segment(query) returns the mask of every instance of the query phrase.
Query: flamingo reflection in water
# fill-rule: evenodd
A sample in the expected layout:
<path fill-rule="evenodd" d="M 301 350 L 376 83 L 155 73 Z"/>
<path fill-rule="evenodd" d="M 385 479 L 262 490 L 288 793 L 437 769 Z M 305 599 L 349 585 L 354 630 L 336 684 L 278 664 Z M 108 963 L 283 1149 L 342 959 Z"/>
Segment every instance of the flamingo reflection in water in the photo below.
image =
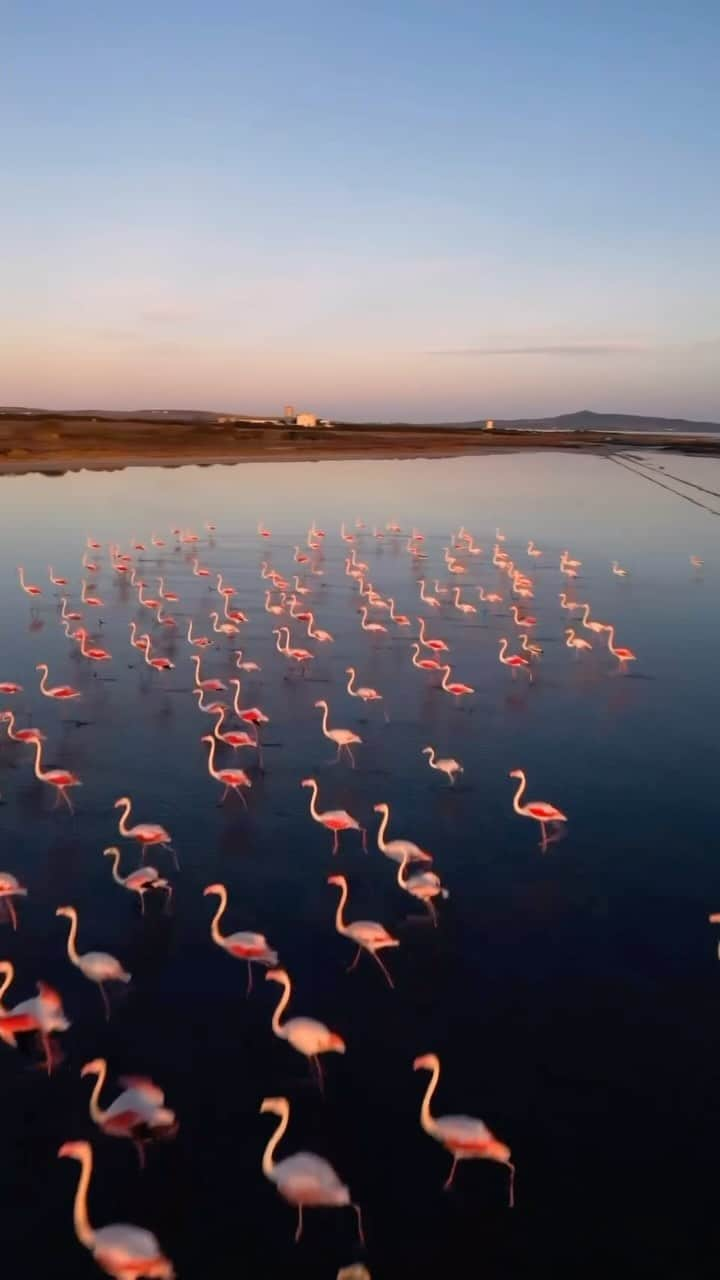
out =
<path fill-rule="evenodd" d="M 278 1162 L 274 1161 L 274 1153 L 289 1125 L 290 1103 L 286 1097 L 275 1098 L 269 1097 L 262 1100 L 260 1112 L 279 1116 L 280 1122 L 266 1145 L 262 1161 L 262 1172 L 277 1188 L 279 1194 L 298 1210 L 298 1223 L 294 1238 L 296 1243 L 300 1240 L 303 1230 L 303 1210 L 307 1207 L 352 1207 L 356 1215 L 360 1242 L 364 1243 L 361 1209 L 351 1198 L 349 1188 L 341 1182 L 337 1174 L 328 1161 L 312 1153 L 299 1152 Z"/>

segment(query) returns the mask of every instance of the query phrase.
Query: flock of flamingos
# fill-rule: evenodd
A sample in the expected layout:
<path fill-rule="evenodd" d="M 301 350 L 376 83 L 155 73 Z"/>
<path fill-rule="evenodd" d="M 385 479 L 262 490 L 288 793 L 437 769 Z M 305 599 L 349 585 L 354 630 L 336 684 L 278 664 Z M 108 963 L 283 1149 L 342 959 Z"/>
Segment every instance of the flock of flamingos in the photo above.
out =
<path fill-rule="evenodd" d="M 261 670 L 239 647 L 247 620 L 238 591 L 201 561 L 206 536 L 175 528 L 170 539 L 153 535 L 147 544 L 133 540 L 129 551 L 87 538 L 80 581 L 73 582 L 49 568 L 49 583 L 33 584 L 19 567 L 19 584 L 34 611 L 48 594 L 57 606 L 57 622 L 83 659 L 96 670 L 114 661 L 93 627 L 115 578 L 125 579 L 137 593 L 138 618 L 129 623 L 128 641 L 159 682 L 176 666 L 162 651 L 164 635 L 184 635 L 199 713 L 213 727 L 202 735 L 209 775 L 220 787 L 220 803 L 245 803 L 254 770 L 263 770 L 263 730 L 269 719 L 260 706 L 243 705 L 242 684 Z M 404 532 L 394 523 L 370 531 L 359 520 L 351 530 L 341 526 L 348 589 L 357 595 L 359 626 L 371 646 L 390 630 L 407 637 L 407 663 L 462 708 L 472 703 L 474 689 L 454 676 L 449 643 L 436 634 L 432 618 L 499 609 L 512 620 L 513 635 L 499 638 L 498 659 L 510 679 L 532 680 L 543 651 L 533 637 L 533 567 L 544 554 L 531 540 L 518 565 L 505 550 L 501 531 L 485 553 L 464 528 L 449 539 L 441 579 L 429 580 L 422 533 Z M 322 597 L 315 582 L 325 574 L 325 533 L 313 523 L 284 570 L 273 567 L 272 533 L 258 525 L 265 607 L 287 679 L 303 679 L 322 646 L 333 644 L 333 636 L 317 624 L 314 602 Z M 324 1054 L 346 1052 L 342 1036 L 312 1017 L 287 1016 L 293 985 L 272 944 L 260 932 L 222 932 L 229 894 L 224 884 L 212 883 L 203 892 L 216 903 L 209 930 L 212 942 L 246 965 L 248 993 L 258 964 L 281 993 L 272 1018 L 272 1032 L 306 1058 L 321 1090 Z M 104 1273 L 121 1280 L 174 1277 L 174 1265 L 150 1231 L 126 1224 L 93 1227 L 87 1204 L 94 1157 L 90 1141 L 66 1141 L 57 1153 L 80 1166 L 74 1202 L 74 1232 Z M 301 1239 L 305 1208 L 348 1206 L 354 1210 L 359 1241 L 364 1244 L 362 1214 L 347 1185 L 325 1159 L 305 1151 L 275 1159 L 290 1122 L 290 1101 L 283 1097 L 265 1097 L 259 1109 L 277 1119 L 262 1158 L 262 1172 L 297 1213 L 296 1241 Z M 101 1103 L 109 1069 L 103 1058 L 85 1063 L 80 1075 L 93 1077 L 89 1114 L 100 1133 L 134 1141 L 141 1166 L 149 1141 L 174 1134 L 178 1123 L 160 1088 L 150 1079 L 133 1076 L 120 1081 L 121 1091 L 108 1106 Z M 507 1170 L 509 1205 L 513 1204 L 515 1172 L 509 1148 L 479 1119 L 463 1115 L 436 1116 L 430 1108 L 442 1070 L 437 1056 L 427 1052 L 413 1061 L 414 1070 L 430 1073 L 420 1109 L 421 1128 L 446 1149 L 450 1162 L 444 1188 L 451 1188 L 459 1161 L 478 1159 L 494 1161 Z M 104 850 L 114 882 L 137 897 L 141 913 L 148 893 L 162 894 L 170 910 L 174 886 L 169 874 L 146 862 L 147 851 L 159 851 L 172 872 L 179 870 L 172 834 L 158 823 L 134 820 L 132 797 L 120 796 L 115 803 L 118 836 L 138 849 L 139 866 L 122 875 L 126 855 L 117 844 Z M 58 1061 L 56 1039 L 69 1029 L 60 992 L 39 981 L 36 995 L 12 1006 L 7 997 L 15 976 L 11 961 L 0 961 L 0 1041 L 13 1048 L 21 1035 L 36 1035 L 48 1075 Z M 594 619 L 590 604 L 574 598 L 573 583 L 581 563 L 564 550 L 559 561 L 559 602 L 569 621 L 563 632 L 570 657 L 582 662 L 586 650 L 604 646 L 617 671 L 624 673 L 637 655 L 617 643 L 613 624 Z M 375 837 L 380 852 L 393 864 L 398 887 L 423 906 L 436 926 L 439 905 L 448 895 L 429 853 L 410 840 L 390 837 L 390 805 L 376 804 L 379 821 Z M 70 770 L 45 764 L 43 729 L 20 723 L 23 688 L 11 679 L 2 678 L 0 722 L 58 806 L 73 811 L 73 797 L 83 780 Z M 373 587 L 364 554 L 374 539 L 390 542 L 407 554 L 418 589 L 420 616 L 408 617 Z M 336 930 L 354 946 L 350 971 L 366 953 L 392 988 L 392 974 L 382 955 L 400 944 L 380 922 L 347 919 L 350 887 L 344 874 L 333 874 L 327 880 L 337 891 Z M 67 958 L 98 990 L 105 1018 L 112 1016 L 107 986 L 132 980 L 114 955 L 78 949 L 79 917 L 73 905 L 58 905 L 56 914 L 67 923 Z M 183 625 L 171 613 L 180 600 L 167 572 L 150 583 L 142 576 L 155 553 L 170 565 L 178 554 L 196 578 L 205 579 L 217 607 Z M 566 813 L 548 801 L 526 799 L 526 773 L 512 770 L 514 812 L 537 823 L 543 853 L 567 821 Z M 356 832 L 366 849 L 368 833 L 358 818 L 345 810 L 321 809 L 319 781 L 309 777 L 297 780 L 308 793 L 309 817 L 328 831 L 335 855 L 346 832 Z M 318 729 L 335 748 L 334 761 L 354 767 L 362 736 L 337 722 L 334 703 L 317 699 Z M 39 692 L 51 702 L 75 702 L 83 693 L 38 665 Z M 387 715 L 382 691 L 363 684 L 356 668 L 347 668 L 347 695 Z M 29 892 L 13 873 L 2 871 L 0 889 L 13 929 L 18 928 L 17 901 Z M 418 749 L 451 788 L 464 766 L 428 744 Z M 468 569 L 483 553 L 496 572 L 494 590 L 468 586 Z M 233 674 L 223 679 L 203 675 L 203 655 L 212 645 L 220 648 Z M 339 1271 L 339 1280 L 370 1278 L 365 1265 L 356 1263 Z M 621 578 L 628 573 L 615 561 L 610 570 Z M 214 546 L 215 527 L 207 524 L 206 535 Z"/>

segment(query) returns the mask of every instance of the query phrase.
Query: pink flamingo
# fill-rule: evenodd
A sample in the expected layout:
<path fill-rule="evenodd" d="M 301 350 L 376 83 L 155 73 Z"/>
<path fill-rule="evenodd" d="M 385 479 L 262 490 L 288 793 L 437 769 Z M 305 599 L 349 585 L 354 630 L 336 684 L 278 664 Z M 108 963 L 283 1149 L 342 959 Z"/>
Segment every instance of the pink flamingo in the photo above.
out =
<path fill-rule="evenodd" d="M 355 969 L 363 949 L 376 961 L 383 972 L 390 987 L 394 988 L 392 977 L 378 953 L 381 949 L 400 946 L 399 940 L 391 936 L 383 926 L 373 921 L 357 921 L 345 924 L 343 915 L 348 896 L 348 885 L 346 877 L 342 875 L 333 875 L 328 878 L 328 883 L 339 887 L 341 891 L 336 913 L 335 925 L 338 933 L 356 943 L 357 949 L 355 957 L 347 971 L 350 972 Z"/>
<path fill-rule="evenodd" d="M 459 682 L 447 682 L 452 669 L 449 664 L 441 668 L 444 672 L 443 680 L 440 686 L 444 691 L 456 697 L 459 697 L 472 694 L 475 692 L 474 688 Z"/>
<path fill-rule="evenodd" d="M 277 965 L 278 959 L 277 952 L 270 947 L 265 936 L 254 932 L 242 931 L 223 936 L 220 931 L 220 922 L 227 908 L 228 896 L 226 885 L 215 882 L 204 889 L 204 896 L 217 896 L 221 900 L 211 923 L 211 937 L 214 942 L 232 956 L 246 961 L 248 972 L 247 995 L 252 989 L 252 964 L 257 963 L 271 968 Z"/>
<path fill-rule="evenodd" d="M 8 695 L 14 695 L 23 692 L 23 686 L 14 682 L 6 681 L 2 681 L 0 684 L 0 693 Z"/>
<path fill-rule="evenodd" d="M 67 597 L 61 597 L 61 603 L 62 607 L 60 616 L 63 621 L 81 621 L 83 616 L 79 611 L 71 612 L 67 610 L 68 601 Z"/>
<path fill-rule="evenodd" d="M 608 625 L 603 628 L 608 632 L 608 648 L 611 654 L 618 659 L 619 664 L 619 668 L 622 672 L 626 671 L 627 662 L 636 661 L 636 655 L 631 649 L 624 647 L 616 647 L 614 643 L 615 629 L 614 625 Z"/>
<path fill-rule="evenodd" d="M 548 824 L 559 824 L 567 821 L 566 815 L 554 806 L 545 801 L 534 801 L 521 804 L 521 800 L 526 788 L 526 776 L 523 770 L 518 769 L 510 772 L 509 777 L 520 779 L 513 801 L 513 810 L 521 816 L 531 818 L 539 822 L 541 827 L 541 847 L 544 852 L 548 844 L 547 829 Z"/>
<path fill-rule="evenodd" d="M 36 585 L 26 583 L 24 573 L 24 567 L 19 566 L 17 570 L 19 576 L 19 580 L 21 588 L 29 597 L 36 598 L 42 595 L 42 589 Z"/>
<path fill-rule="evenodd" d="M 87 594 L 89 588 L 87 583 L 84 578 L 82 581 L 81 602 L 88 607 L 104 607 L 104 603 L 101 598 L 95 596 L 91 596 Z"/>
<path fill-rule="evenodd" d="M 80 1162 L 81 1170 L 75 1198 L 74 1211 L 75 1232 L 80 1243 L 90 1252 L 100 1268 L 114 1280 L 140 1280 L 144 1277 L 152 1277 L 156 1280 L 175 1280 L 175 1271 L 171 1262 L 163 1253 L 155 1236 L 147 1230 L 126 1224 L 113 1224 L 96 1230 L 90 1224 L 87 1207 L 87 1195 L 93 1168 L 93 1151 L 88 1141 L 65 1142 L 59 1149 L 58 1156 L 72 1158 Z"/>
<path fill-rule="evenodd" d="M 151 657 L 151 644 L 149 635 L 145 634 L 139 639 L 148 641 L 143 650 L 145 663 L 150 667 L 159 671 L 174 670 L 174 664 L 166 657 Z"/>
<path fill-rule="evenodd" d="M 73 906 L 61 906 L 56 909 L 56 916 L 67 917 L 70 921 L 70 928 L 67 943 L 67 952 L 70 962 L 82 972 L 84 976 L 98 985 L 104 1004 L 106 1019 L 110 1018 L 110 1007 L 104 984 L 113 980 L 126 984 L 131 981 L 131 974 L 124 970 L 119 961 L 109 953 L 97 952 L 78 953 L 76 946 L 78 923 L 78 912 Z"/>
<path fill-rule="evenodd" d="M 416 580 L 420 586 L 420 599 L 425 605 L 436 608 L 440 608 L 441 601 L 434 596 L 427 594 L 427 586 L 424 579 Z"/>
<path fill-rule="evenodd" d="M 304 1055 L 313 1064 L 321 1092 L 323 1088 L 323 1073 L 319 1055 L 328 1052 L 345 1053 L 346 1047 L 344 1040 L 322 1023 L 314 1019 L 305 1017 L 294 1017 L 282 1023 L 281 1018 L 291 999 L 292 986 L 290 977 L 285 969 L 270 969 L 265 976 L 267 981 L 274 981 L 282 986 L 283 990 L 272 1017 L 272 1030 L 277 1037 L 285 1040 L 298 1052 Z"/>
<path fill-rule="evenodd" d="M 407 853 L 398 867 L 397 880 L 398 885 L 411 896 L 422 902 L 426 906 L 433 925 L 437 928 L 437 911 L 433 900 L 437 897 L 448 898 L 449 894 L 442 884 L 438 875 L 432 871 L 416 872 L 408 878 L 407 873 L 407 866 L 409 859 Z"/>
<path fill-rule="evenodd" d="M 263 1099 L 260 1110 L 262 1114 L 269 1112 L 280 1117 L 280 1122 L 266 1146 L 262 1162 L 262 1169 L 265 1176 L 275 1184 L 280 1195 L 298 1210 L 298 1223 L 294 1239 L 297 1244 L 303 1234 L 303 1207 L 352 1207 L 356 1215 L 360 1242 L 364 1243 L 360 1206 L 351 1201 L 349 1188 L 340 1181 L 334 1169 L 326 1160 L 311 1153 L 301 1152 L 278 1162 L 274 1162 L 274 1152 L 289 1124 L 290 1106 L 288 1099 L 283 1097 Z"/>
<path fill-rule="evenodd" d="M 412 644 L 413 655 L 412 653 L 412 663 L 416 668 L 424 670 L 443 670 L 442 664 L 435 659 L 425 658 L 421 659 L 419 656 L 420 650 L 420 644 L 416 642 Z"/>
<path fill-rule="evenodd" d="M 213 642 L 208 636 L 193 636 L 193 620 L 191 619 L 188 624 L 187 637 L 187 641 L 192 645 L 199 648 L 206 648 L 211 646 Z"/>
<path fill-rule="evenodd" d="M 162 878 L 156 868 L 146 865 L 132 872 L 126 877 L 120 876 L 118 868 L 121 855 L 120 850 L 115 846 L 107 848 L 103 851 L 104 856 L 113 858 L 112 876 L 114 881 L 129 891 L 137 893 L 140 899 L 142 915 L 145 911 L 144 902 L 144 894 L 152 889 L 165 889 L 168 902 L 172 895 L 172 887 L 167 879 Z"/>
<path fill-rule="evenodd" d="M 42 766 L 42 757 L 43 745 L 41 740 L 36 738 L 33 742 L 35 749 L 34 775 L 45 784 L 55 787 L 56 793 L 55 808 L 61 799 L 64 801 L 71 813 L 75 812 L 67 792 L 67 788 L 74 787 L 82 785 L 79 777 L 70 771 L 59 769 L 44 770 Z"/>
<path fill-rule="evenodd" d="M 396 613 L 396 607 L 394 598 L 388 596 L 388 603 L 390 607 L 390 618 L 397 626 L 407 626 L 411 625 L 411 620 L 409 616 L 402 614 Z"/>
<path fill-rule="evenodd" d="M 432 861 L 432 855 L 409 840 L 401 839 L 386 840 L 385 838 L 390 818 L 390 807 L 387 803 L 383 802 L 373 806 L 373 811 L 382 815 L 377 835 L 378 848 L 387 857 L 396 862 L 401 862 L 406 857 L 408 861 L 428 863 Z"/>
<path fill-rule="evenodd" d="M 592 631 L 598 634 L 607 628 L 607 624 L 591 619 L 589 615 L 591 607 L 589 603 L 584 603 L 577 606 L 583 610 L 583 615 L 581 622 L 584 628 Z"/>
<path fill-rule="evenodd" d="M 527 554 L 532 557 L 538 557 L 542 556 L 543 552 L 535 546 L 534 540 L 530 540 L 527 545 Z"/>
<path fill-rule="evenodd" d="M 129 623 L 130 635 L 130 641 L 131 645 L 141 652 L 145 652 L 149 649 L 150 643 L 150 638 L 148 634 L 137 635 L 137 625 L 134 620 Z"/>
<path fill-rule="evenodd" d="M 215 704 L 215 713 L 218 717 L 213 731 L 217 740 L 226 744 L 236 750 L 242 747 L 258 748 L 257 737 L 253 737 L 244 731 L 234 730 L 222 732 L 221 727 L 228 710 L 226 706 L 219 704 Z"/>
<path fill-rule="evenodd" d="M 47 686 L 47 682 L 49 671 L 47 664 L 41 663 L 36 665 L 36 670 L 43 672 L 40 684 L 40 691 L 44 696 L 58 700 L 70 700 L 81 696 L 80 691 L 68 685 L 61 685 L 49 688 Z"/>
<path fill-rule="evenodd" d="M 480 599 L 483 603 L 494 604 L 503 602 L 503 596 L 495 592 L 486 592 L 484 588 L 481 585 L 478 589 L 478 594 Z"/>
<path fill-rule="evenodd" d="M 540 658 L 543 653 L 542 647 L 538 643 L 531 642 L 527 633 L 519 633 L 518 638 L 521 642 L 521 647 L 523 651 L 529 653 L 531 657 Z"/>
<path fill-rule="evenodd" d="M 124 1089 L 108 1108 L 103 1109 L 100 1105 L 100 1095 L 107 1079 L 107 1061 L 99 1057 L 85 1064 L 80 1071 L 80 1077 L 95 1076 L 96 1080 L 90 1097 L 89 1108 L 90 1117 L 106 1136 L 131 1139 L 136 1147 L 141 1170 L 145 1165 L 145 1144 L 154 1137 L 172 1137 L 177 1131 L 176 1114 L 164 1106 L 165 1094 L 151 1079 L 137 1076 L 124 1077 L 119 1080 Z"/>
<path fill-rule="evenodd" d="M 322 729 L 323 735 L 335 744 L 337 748 L 337 754 L 335 758 L 335 763 L 339 762 L 343 750 L 347 751 L 352 767 L 355 768 L 355 760 L 352 750 L 352 744 L 362 744 L 362 737 L 347 729 L 328 729 L 328 722 L 329 709 L 327 700 L 315 700 L 314 707 L 323 709 Z"/>
<path fill-rule="evenodd" d="M 207 704 L 203 701 L 207 693 L 202 689 L 195 688 L 191 691 L 192 695 L 198 699 L 198 708 L 202 713 L 216 714 L 221 710 L 226 710 L 225 704 L 215 701 Z"/>
<path fill-rule="evenodd" d="M 180 601 L 180 596 L 173 591 L 166 591 L 163 576 L 157 578 L 159 589 L 159 593 L 162 599 L 168 602 L 174 602 L 176 603 Z"/>
<path fill-rule="evenodd" d="M 578 636 L 573 628 L 567 628 L 565 631 L 567 647 L 573 649 L 577 652 L 581 650 L 591 650 L 592 646 L 590 642 Z"/>
<path fill-rule="evenodd" d="M 562 591 L 559 595 L 560 604 L 562 609 L 571 612 L 586 607 L 575 600 L 569 600 L 566 593 Z"/>
<path fill-rule="evenodd" d="M 265 603 L 264 608 L 267 613 L 279 616 L 283 615 L 285 611 L 284 606 L 280 604 L 271 603 L 271 590 L 265 590 Z"/>
<path fill-rule="evenodd" d="M 92 646 L 88 646 L 89 635 L 86 629 L 82 628 L 75 632 L 73 638 L 80 640 L 80 651 L 82 656 L 90 660 L 98 662 L 111 660 L 112 656 L 110 652 L 100 647 Z"/>
<path fill-rule="evenodd" d="M 348 694 L 353 697 L 357 697 L 366 702 L 378 700 L 382 700 L 382 696 L 376 689 L 369 687 L 352 688 L 356 679 L 356 671 L 354 667 L 348 667 L 345 672 L 349 677 L 347 688 Z"/>
<path fill-rule="evenodd" d="M 224 597 L 231 597 L 237 594 L 236 590 L 234 587 L 224 584 L 222 573 L 217 573 L 217 592 Z"/>
<path fill-rule="evenodd" d="M 315 655 L 306 649 L 294 647 L 290 647 L 290 632 L 287 626 L 273 629 L 273 634 L 277 636 L 276 645 L 277 651 L 282 654 L 290 661 L 292 661 L 300 665 L 304 676 L 306 669 L 306 663 L 314 659 Z M 285 633 L 285 637 L 284 648 L 281 639 L 282 633 Z"/>
<path fill-rule="evenodd" d="M 312 778 L 302 779 L 301 786 L 311 788 L 310 812 L 312 819 L 333 833 L 333 856 L 339 852 L 339 832 L 349 830 L 356 830 L 361 833 L 363 849 L 366 852 L 366 830 L 345 810 L 318 811 L 317 807 L 318 787 L 317 781 Z"/>
<path fill-rule="evenodd" d="M 243 656 L 244 652 L 241 648 L 233 651 L 236 657 L 236 669 L 247 672 L 256 672 L 262 669 L 260 665 L 252 661 L 244 661 Z"/>
<path fill-rule="evenodd" d="M 457 585 L 453 590 L 453 603 L 455 608 L 459 611 L 465 614 L 475 614 L 477 611 L 474 605 L 470 603 L 461 601 L 460 598 L 461 588 Z"/>
<path fill-rule="evenodd" d="M 17 914 L 13 903 L 12 898 L 18 896 L 27 897 L 28 889 L 22 886 L 14 875 L 8 872 L 0 872 L 0 899 L 5 900 L 12 925 L 13 931 L 17 931 Z"/>
<path fill-rule="evenodd" d="M 165 828 L 158 824 L 146 823 L 138 824 L 131 827 L 127 825 L 132 806 L 131 797 L 124 796 L 117 799 L 114 804 L 115 809 L 122 808 L 123 812 L 119 820 L 118 827 L 119 833 L 126 838 L 135 840 L 141 847 L 144 858 L 147 848 L 155 846 L 167 849 L 173 856 L 177 867 L 177 855 L 171 844 L 171 837 Z"/>
<path fill-rule="evenodd" d="M 531 627 L 537 625 L 537 618 L 528 614 L 521 615 L 517 605 L 512 604 L 510 610 L 514 623 L 518 626 Z"/>
<path fill-rule="evenodd" d="M 199 654 L 191 654 L 191 660 L 195 665 L 195 687 L 207 692 L 217 692 L 224 691 L 227 687 L 221 680 L 214 678 L 202 679 L 200 675 L 200 669 L 201 659 Z"/>
<path fill-rule="evenodd" d="M 231 637 L 239 634 L 239 630 L 238 626 L 231 622 L 220 622 L 218 611 L 212 611 L 209 616 L 213 624 L 213 630 L 216 634 L 220 634 Z"/>
<path fill-rule="evenodd" d="M 68 586 L 68 579 L 64 577 L 56 575 L 53 570 L 52 566 L 48 566 L 48 573 L 51 584 L 55 586 Z"/>
<path fill-rule="evenodd" d="M 166 544 L 165 540 L 159 537 L 153 533 L 151 536 L 151 542 L 154 548 L 164 548 Z"/>
<path fill-rule="evenodd" d="M 425 633 L 425 618 L 421 617 L 417 619 L 419 626 L 419 640 L 423 647 L 431 649 L 434 652 L 449 652 L 448 646 L 442 639 L 427 639 Z"/>
<path fill-rule="evenodd" d="M 259 522 L 257 528 L 258 535 L 264 538 L 269 538 L 271 535 L 271 531 L 263 526 L 262 522 Z"/>
<path fill-rule="evenodd" d="M 211 735 L 204 735 L 201 739 L 203 743 L 208 743 L 210 747 L 208 759 L 208 772 L 215 780 L 223 784 L 225 788 L 220 803 L 224 802 L 230 790 L 234 791 L 240 798 L 245 808 L 248 808 L 241 790 L 242 787 L 250 788 L 253 784 L 245 771 L 240 769 L 225 768 L 217 769 L 215 765 L 215 753 L 217 745 L 217 739 Z"/>
<path fill-rule="evenodd" d="M 36 984 L 38 995 L 22 1002 L 7 1011 L 3 1003 L 5 994 L 14 981 L 15 969 L 10 961 L 0 961 L 0 972 L 3 976 L 0 988 L 0 1041 L 13 1048 L 17 1046 L 16 1035 L 26 1033 L 38 1033 L 44 1051 L 47 1074 L 50 1075 L 56 1058 L 52 1050 L 50 1039 L 51 1034 L 68 1030 L 70 1025 L 64 1014 L 61 998 L 57 991 L 41 981 Z"/>
<path fill-rule="evenodd" d="M 307 633 L 309 637 L 316 640 L 320 643 L 334 642 L 334 638 L 332 634 L 325 630 L 317 628 L 315 624 L 315 620 L 313 612 L 309 612 L 308 617 L 308 629 Z"/>
<path fill-rule="evenodd" d="M 514 675 L 516 670 L 521 669 L 525 669 L 528 674 L 530 682 L 532 682 L 532 672 L 530 667 L 529 660 L 518 654 L 507 655 L 508 641 L 508 637 L 502 637 L 499 641 L 500 648 L 499 655 L 499 661 L 504 665 L 509 667 Z"/>
<path fill-rule="evenodd" d="M 154 611 L 160 606 L 160 600 L 153 598 L 143 598 L 143 591 L 147 584 L 142 581 L 138 583 L 138 603 L 142 606 Z"/>
<path fill-rule="evenodd" d="M 192 559 L 192 570 L 193 576 L 200 577 L 210 577 L 210 571 L 208 568 L 201 566 L 197 557 Z"/>
<path fill-rule="evenodd" d="M 0 712 L 0 722 L 7 723 L 7 730 L 8 738 L 14 741 L 33 744 L 37 741 L 45 741 L 45 734 L 38 728 L 31 727 L 15 730 L 15 715 L 12 710 Z"/>
<path fill-rule="evenodd" d="M 440 758 L 436 757 L 435 748 L 430 745 L 422 749 L 422 754 L 428 755 L 428 764 L 432 769 L 444 772 L 448 778 L 451 785 L 455 783 L 455 775 L 464 771 L 460 762 L 453 758 Z"/>
<path fill-rule="evenodd" d="M 461 1115 L 452 1115 L 434 1118 L 430 1110 L 430 1103 L 438 1083 L 440 1074 L 440 1063 L 436 1054 L 426 1054 L 416 1058 L 413 1063 L 413 1070 L 426 1069 L 432 1073 L 422 1103 L 420 1115 L 421 1126 L 427 1133 L 446 1148 L 452 1156 L 452 1167 L 443 1189 L 448 1190 L 452 1186 L 458 1162 L 463 1159 L 488 1159 L 506 1165 L 510 1172 L 510 1208 L 514 1202 L 514 1178 L 515 1170 L 510 1160 L 511 1153 L 509 1148 L 495 1137 L 481 1120 Z"/>
<path fill-rule="evenodd" d="M 366 605 L 357 611 L 361 614 L 361 627 L 364 631 L 372 633 L 384 633 L 388 630 L 383 624 L 372 622 L 368 622 L 368 609 Z"/>

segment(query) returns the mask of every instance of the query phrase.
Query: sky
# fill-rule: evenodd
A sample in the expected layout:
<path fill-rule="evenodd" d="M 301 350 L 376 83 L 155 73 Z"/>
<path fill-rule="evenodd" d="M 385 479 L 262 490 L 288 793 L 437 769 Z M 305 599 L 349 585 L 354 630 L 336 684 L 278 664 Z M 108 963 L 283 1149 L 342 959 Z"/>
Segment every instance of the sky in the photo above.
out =
<path fill-rule="evenodd" d="M 37 0 L 7 9 L 0 20 L 2 187 L 0 207 L 0 403 L 60 407 L 187 407 L 278 413 L 286 402 L 333 418 L 443 420 L 552 414 L 586 408 L 720 420 L 720 7 L 715 0 L 408 0 L 278 0 L 261 6 L 242 0 L 125 0 L 121 6 L 76 0 Z"/>

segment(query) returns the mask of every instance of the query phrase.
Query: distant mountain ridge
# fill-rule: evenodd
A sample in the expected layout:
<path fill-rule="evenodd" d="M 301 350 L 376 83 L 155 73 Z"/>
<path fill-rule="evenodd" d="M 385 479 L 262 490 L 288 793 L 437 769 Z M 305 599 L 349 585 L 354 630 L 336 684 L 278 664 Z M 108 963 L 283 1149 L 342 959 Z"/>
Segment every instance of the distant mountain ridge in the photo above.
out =
<path fill-rule="evenodd" d="M 571 431 L 635 430 L 640 431 L 668 431 L 694 433 L 700 431 L 720 432 L 720 423 L 630 414 L 602 413 L 589 410 L 583 410 L 545 418 L 527 418 L 508 420 L 494 419 L 496 428 L 526 428 L 553 429 Z M 485 419 L 452 424 L 468 428 L 485 428 Z"/>

